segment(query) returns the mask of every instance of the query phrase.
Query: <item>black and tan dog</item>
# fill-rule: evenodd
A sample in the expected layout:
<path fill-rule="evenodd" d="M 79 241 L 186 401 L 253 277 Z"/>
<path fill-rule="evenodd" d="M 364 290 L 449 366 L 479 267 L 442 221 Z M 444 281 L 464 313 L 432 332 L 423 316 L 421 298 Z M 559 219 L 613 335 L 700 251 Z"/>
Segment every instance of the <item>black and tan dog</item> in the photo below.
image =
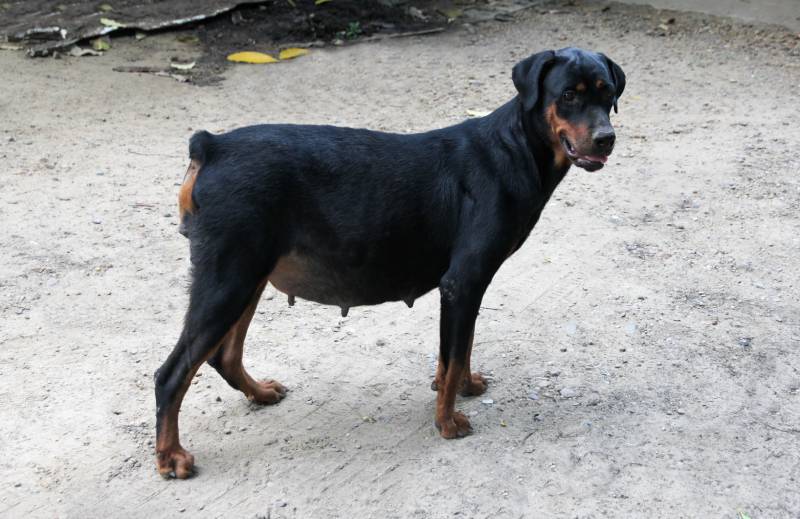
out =
<path fill-rule="evenodd" d="M 500 265 L 524 243 L 557 185 L 572 163 L 590 172 L 602 168 L 616 140 L 608 115 L 625 87 L 625 77 L 619 66 L 601 54 L 570 48 L 537 53 L 514 66 L 512 76 L 518 95 L 491 114 L 447 128 L 419 134 L 402 135 L 327 126 L 269 125 L 246 127 L 219 136 L 200 131 L 190 139 L 190 167 L 180 194 L 181 230 L 190 240 L 192 275 L 189 306 L 178 344 L 154 376 L 157 411 L 157 466 L 161 475 L 185 478 L 192 474 L 194 459 L 179 443 L 178 414 L 183 397 L 198 367 L 207 360 L 229 384 L 256 402 L 273 405 L 285 397 L 286 389 L 276 381 L 255 381 L 242 366 L 243 345 L 249 324 L 267 282 L 288 295 L 290 304 L 298 297 L 343 308 L 401 300 L 411 306 L 416 298 L 438 287 L 441 296 L 440 357 L 434 388 L 438 390 L 435 423 L 443 438 L 458 438 L 472 431 L 467 416 L 455 410 L 456 394 L 479 395 L 487 389 L 484 377 L 469 370 L 474 328 L 483 295 Z"/>

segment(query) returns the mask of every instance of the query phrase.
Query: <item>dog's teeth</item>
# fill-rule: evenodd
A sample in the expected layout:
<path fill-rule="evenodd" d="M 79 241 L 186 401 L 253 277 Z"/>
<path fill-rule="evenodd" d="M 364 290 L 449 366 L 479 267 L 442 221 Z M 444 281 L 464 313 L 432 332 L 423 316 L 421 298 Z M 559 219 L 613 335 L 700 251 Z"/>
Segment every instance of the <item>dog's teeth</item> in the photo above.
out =
<path fill-rule="evenodd" d="M 289 306 L 294 306 L 295 302 L 295 296 L 291 294 L 289 294 L 288 297 L 288 302 Z"/>
<path fill-rule="evenodd" d="M 349 311 L 349 307 L 343 306 L 341 308 L 341 316 L 343 317 L 347 317 Z"/>

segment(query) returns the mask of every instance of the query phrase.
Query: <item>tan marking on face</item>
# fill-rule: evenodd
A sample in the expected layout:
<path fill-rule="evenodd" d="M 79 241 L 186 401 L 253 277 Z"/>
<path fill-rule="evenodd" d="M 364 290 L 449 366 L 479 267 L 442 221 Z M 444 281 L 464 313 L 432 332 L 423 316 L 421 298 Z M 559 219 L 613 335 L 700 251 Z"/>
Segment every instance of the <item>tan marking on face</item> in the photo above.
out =
<path fill-rule="evenodd" d="M 597 79 L 595 85 L 598 90 L 602 89 L 605 85 L 604 81 L 601 79 Z"/>
<path fill-rule="evenodd" d="M 575 88 L 575 90 L 578 92 L 585 92 L 587 88 L 585 83 L 581 82 L 580 84 L 579 82 Z"/>
<path fill-rule="evenodd" d="M 587 149 L 589 138 L 589 129 L 587 125 L 574 125 L 567 120 L 558 116 L 555 102 L 546 108 L 545 117 L 551 132 L 551 144 L 554 155 L 554 160 L 556 167 L 563 168 L 571 164 L 559 137 L 563 134 L 570 142 L 575 149 L 580 153 L 582 149 Z"/>
<path fill-rule="evenodd" d="M 196 209 L 193 201 L 192 194 L 197 176 L 200 170 L 201 164 L 195 160 L 191 160 L 190 164 L 185 174 L 183 182 L 179 191 L 178 199 L 179 213 L 180 220 L 182 221 L 186 213 L 193 214 Z"/>

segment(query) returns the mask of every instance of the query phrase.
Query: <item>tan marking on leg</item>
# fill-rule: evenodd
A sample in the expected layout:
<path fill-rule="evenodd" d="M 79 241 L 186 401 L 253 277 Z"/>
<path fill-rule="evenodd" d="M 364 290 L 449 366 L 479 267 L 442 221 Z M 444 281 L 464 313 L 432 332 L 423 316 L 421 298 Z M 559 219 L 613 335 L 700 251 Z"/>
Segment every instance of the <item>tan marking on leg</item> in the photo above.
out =
<path fill-rule="evenodd" d="M 279 383 L 272 380 L 259 382 L 253 379 L 243 367 L 243 349 L 246 336 L 249 326 L 268 279 L 264 279 L 258 287 L 250 303 L 239 319 L 232 327 L 223 341 L 220 365 L 226 379 L 244 393 L 249 400 L 263 404 L 274 404 L 282 400 L 286 393 L 286 389 Z"/>
<path fill-rule="evenodd" d="M 170 406 L 166 411 L 162 420 L 160 429 L 156 444 L 157 466 L 159 473 L 164 477 L 169 477 L 173 473 L 178 479 L 185 479 L 193 475 L 194 457 L 181 446 L 179 439 L 178 417 L 182 401 L 194 375 L 202 364 L 216 352 L 219 346 L 210 351 L 204 358 L 192 366 L 176 394 Z"/>
<path fill-rule="evenodd" d="M 442 437 L 446 439 L 451 439 L 466 436 L 472 431 L 469 421 L 465 415 L 455 410 L 455 398 L 463 379 L 464 366 L 453 360 L 448 363 L 444 379 L 444 383 L 439 386 L 437 398 L 436 415 L 435 425 L 439 430 Z"/>
<path fill-rule="evenodd" d="M 444 376 L 445 372 L 444 368 L 444 364 L 440 354 L 438 361 L 436 373 L 434 379 L 431 384 L 431 389 L 434 391 L 438 391 L 438 389 L 444 382 Z"/>
<path fill-rule="evenodd" d="M 472 350 L 474 339 L 474 327 L 470 335 L 464 371 L 464 379 L 460 393 L 463 396 L 477 396 L 483 394 L 487 388 L 487 380 L 478 372 L 472 373 L 470 367 Z"/>

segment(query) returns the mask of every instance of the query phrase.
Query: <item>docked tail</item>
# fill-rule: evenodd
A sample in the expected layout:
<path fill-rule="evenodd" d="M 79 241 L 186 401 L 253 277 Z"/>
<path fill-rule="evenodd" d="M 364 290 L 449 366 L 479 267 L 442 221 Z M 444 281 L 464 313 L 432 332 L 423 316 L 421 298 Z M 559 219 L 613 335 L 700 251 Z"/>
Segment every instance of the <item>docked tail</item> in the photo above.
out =
<path fill-rule="evenodd" d="M 195 183 L 203 165 L 207 163 L 212 149 L 212 143 L 213 135 L 206 131 L 199 131 L 190 138 L 189 150 L 190 164 L 184 176 L 183 182 L 179 191 L 178 200 L 179 216 L 180 220 L 179 231 L 181 234 L 188 237 L 191 216 L 197 211 L 198 207 L 193 192 Z"/>

